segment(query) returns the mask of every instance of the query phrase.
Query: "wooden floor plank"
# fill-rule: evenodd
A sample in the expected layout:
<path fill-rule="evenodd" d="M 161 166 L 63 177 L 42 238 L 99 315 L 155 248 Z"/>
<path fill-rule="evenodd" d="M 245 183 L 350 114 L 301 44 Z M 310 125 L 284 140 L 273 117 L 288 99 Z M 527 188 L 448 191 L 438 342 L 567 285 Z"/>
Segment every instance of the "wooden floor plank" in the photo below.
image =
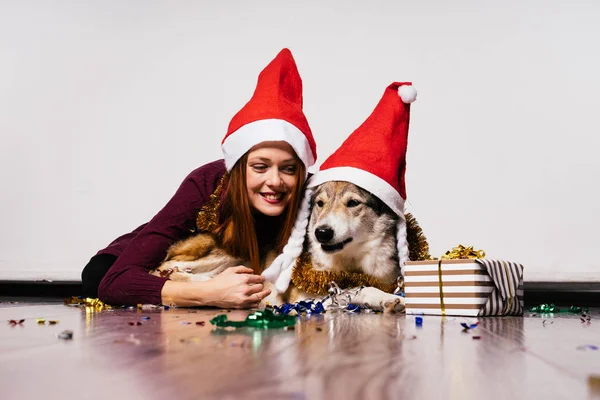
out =
<path fill-rule="evenodd" d="M 403 398 L 434 399 L 535 399 L 588 398 L 588 375 L 600 374 L 600 351 L 576 349 L 583 344 L 599 345 L 599 326 L 595 320 L 582 324 L 577 315 L 557 315 L 551 324 L 538 317 L 481 318 L 479 327 L 466 333 L 460 325 L 462 318 L 425 316 L 421 327 L 416 326 L 414 317 L 401 315 L 332 313 L 301 318 L 294 330 L 215 329 L 208 321 L 222 311 L 212 309 L 126 310 L 88 312 L 84 309 L 59 305 L 0 307 L 0 319 L 26 319 L 22 327 L 5 323 L 0 329 L 0 380 L 3 390 L 2 398 L 37 399 L 51 394 L 51 398 L 99 398 L 158 399 L 239 398 L 342 399 Z M 57 326 L 37 325 L 36 318 L 59 319 Z M 232 311 L 226 315 L 233 320 L 243 320 L 249 311 Z M 73 340 L 61 340 L 56 336 L 65 329 L 73 330 Z M 206 321 L 204 326 L 196 325 L 196 321 Z M 129 325 L 139 320 L 143 325 Z"/>

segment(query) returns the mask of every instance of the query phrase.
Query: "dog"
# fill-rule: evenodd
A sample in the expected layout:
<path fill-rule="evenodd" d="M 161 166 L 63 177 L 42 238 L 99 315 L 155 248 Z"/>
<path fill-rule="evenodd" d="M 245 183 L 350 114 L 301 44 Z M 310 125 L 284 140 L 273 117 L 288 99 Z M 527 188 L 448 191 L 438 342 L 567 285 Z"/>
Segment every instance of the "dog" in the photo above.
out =
<path fill-rule="evenodd" d="M 318 271 L 345 272 L 357 272 L 373 277 L 386 284 L 393 285 L 400 274 L 396 241 L 396 229 L 398 217 L 385 203 L 367 191 L 349 182 L 332 181 L 323 183 L 315 188 L 311 200 L 311 210 L 306 239 L 307 247 L 312 259 L 314 269 Z M 162 264 L 150 273 L 157 276 L 163 276 L 178 281 L 202 281 L 210 279 L 227 268 L 239 265 L 249 265 L 245 261 L 232 256 L 219 247 L 214 236 L 208 233 L 199 233 L 170 247 Z M 396 311 L 403 310 L 404 298 L 369 287 L 360 291 L 352 303 L 367 305 L 377 309 L 392 309 Z M 292 303 L 314 297 L 291 286 L 286 293 L 278 294 L 274 289 L 270 295 L 260 305 L 271 304 Z M 263 270 L 276 257 L 271 252 L 264 261 Z M 265 287 L 272 289 L 272 283 L 266 282 Z"/>
<path fill-rule="evenodd" d="M 331 181 L 320 185 L 314 190 L 308 235 L 309 249 L 314 269 L 335 272 L 356 272 L 371 276 L 387 284 L 393 284 L 400 274 L 396 241 L 396 233 L 398 217 L 384 202 L 365 190 L 351 183 L 342 181 Z"/>

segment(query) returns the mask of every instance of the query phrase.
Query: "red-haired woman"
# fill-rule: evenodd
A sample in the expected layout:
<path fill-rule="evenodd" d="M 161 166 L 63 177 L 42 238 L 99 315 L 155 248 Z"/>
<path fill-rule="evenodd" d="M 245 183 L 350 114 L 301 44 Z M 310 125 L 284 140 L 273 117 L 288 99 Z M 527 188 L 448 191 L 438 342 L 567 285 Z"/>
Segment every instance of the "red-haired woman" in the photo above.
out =
<path fill-rule="evenodd" d="M 207 164 L 193 171 L 184 181 L 171 200 L 150 222 L 119 238 L 95 255 L 81 273 L 85 297 L 97 297 L 110 304 L 134 305 L 139 304 L 174 304 L 182 306 L 214 306 L 226 308 L 256 307 L 271 292 L 263 286 L 261 263 L 268 251 L 281 252 L 290 235 L 302 197 L 307 170 L 316 161 L 316 147 L 310 128 L 302 110 L 302 83 L 294 60 L 289 49 L 283 49 L 277 56 L 260 74 L 255 92 L 251 99 L 233 118 L 222 144 L 224 159 Z M 248 261 L 253 268 L 241 266 L 229 268 L 209 281 L 195 282 L 178 282 L 147 274 L 162 262 L 169 246 L 190 236 L 198 228 L 197 221 L 200 210 L 206 213 L 212 195 L 221 184 L 221 193 L 213 209 L 217 219 L 212 230 L 220 246 L 235 256 Z"/>

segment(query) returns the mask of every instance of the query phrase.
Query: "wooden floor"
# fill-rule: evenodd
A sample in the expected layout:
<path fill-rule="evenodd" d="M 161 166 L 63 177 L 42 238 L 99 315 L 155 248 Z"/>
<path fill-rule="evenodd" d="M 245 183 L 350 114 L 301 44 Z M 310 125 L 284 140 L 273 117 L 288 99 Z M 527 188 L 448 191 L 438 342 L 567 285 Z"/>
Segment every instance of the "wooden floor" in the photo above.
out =
<path fill-rule="evenodd" d="M 579 315 L 533 316 L 502 318 L 481 318 L 479 327 L 465 333 L 460 325 L 464 318 L 424 316 L 422 327 L 416 327 L 414 317 L 401 315 L 331 313 L 302 318 L 294 330 L 217 330 L 208 322 L 219 310 L 121 310 L 97 312 L 56 304 L 6 303 L 0 304 L 0 320 L 25 319 L 22 325 L 14 326 L 5 321 L 0 328 L 0 399 L 198 399 L 211 398 L 234 399 L 404 399 L 592 399 L 600 396 L 589 376 L 600 376 L 600 351 L 592 348 L 600 345 L 600 312 L 591 309 L 591 323 L 581 323 Z M 248 311 L 228 312 L 229 319 L 243 319 Z M 73 330 L 73 340 L 58 339 L 63 330 Z M 46 318 L 46 325 L 37 324 L 36 318 Z M 58 320 L 57 325 L 48 325 L 48 320 Z M 206 321 L 206 326 L 197 325 L 196 321 Z M 139 320 L 143 325 L 129 325 Z"/>

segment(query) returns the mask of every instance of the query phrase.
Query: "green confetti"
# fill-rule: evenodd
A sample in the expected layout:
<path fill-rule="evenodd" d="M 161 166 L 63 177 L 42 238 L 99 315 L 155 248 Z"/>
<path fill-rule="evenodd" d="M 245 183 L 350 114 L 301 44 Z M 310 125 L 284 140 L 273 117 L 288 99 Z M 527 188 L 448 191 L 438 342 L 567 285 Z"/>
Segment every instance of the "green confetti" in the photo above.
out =
<path fill-rule="evenodd" d="M 266 309 L 265 310 L 257 311 L 255 313 L 248 315 L 244 321 L 229 321 L 227 315 L 223 314 L 215 316 L 214 318 L 210 320 L 210 323 L 219 327 L 233 327 L 237 328 L 242 327 L 249 327 L 263 329 L 282 328 L 296 325 L 296 317 L 285 315 L 274 314 L 272 310 Z"/>

